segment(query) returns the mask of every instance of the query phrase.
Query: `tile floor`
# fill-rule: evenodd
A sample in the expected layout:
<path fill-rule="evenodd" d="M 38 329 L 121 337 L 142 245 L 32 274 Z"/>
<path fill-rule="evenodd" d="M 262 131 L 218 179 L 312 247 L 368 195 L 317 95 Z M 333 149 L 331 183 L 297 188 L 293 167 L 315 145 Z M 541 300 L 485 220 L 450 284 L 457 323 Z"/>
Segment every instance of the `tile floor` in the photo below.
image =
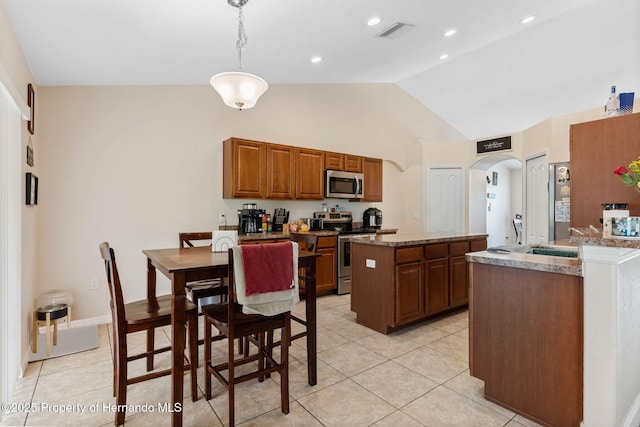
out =
<path fill-rule="evenodd" d="M 278 374 L 262 383 L 252 381 L 239 385 L 236 394 L 236 424 L 244 426 L 499 426 L 517 427 L 538 425 L 484 399 L 482 382 L 470 376 L 468 369 L 468 312 L 464 310 L 384 336 L 355 322 L 355 313 L 350 312 L 350 296 L 331 295 L 318 298 L 318 384 L 312 387 L 307 384 L 305 340 L 295 340 L 291 347 L 290 372 L 290 413 L 286 416 L 280 412 Z M 29 364 L 25 377 L 20 379 L 16 387 L 14 402 L 32 403 L 35 411 L 7 414 L 0 425 L 53 426 L 113 426 L 114 414 L 108 409 L 115 401 L 112 395 L 112 357 L 110 325 L 100 328 L 100 345 L 97 349 Z M 129 386 L 127 403 L 139 406 L 140 411 L 127 414 L 126 426 L 170 426 L 170 415 L 157 406 L 170 401 L 169 376 L 150 381 Z M 203 368 L 199 367 L 199 400 L 191 403 L 188 374 L 185 382 L 184 426 L 221 426 L 227 423 L 227 392 L 213 379 L 213 398 L 208 402 L 203 397 Z M 169 354 L 158 356 L 156 367 L 169 367 Z M 226 345 L 223 341 L 214 347 L 214 357 L 223 357 Z M 168 342 L 168 330 L 156 330 L 157 342 Z M 133 336 L 132 345 L 144 348 L 144 335 Z M 144 370 L 141 361 L 130 365 L 131 370 Z M 296 309 L 297 314 L 305 313 L 302 302 Z"/>

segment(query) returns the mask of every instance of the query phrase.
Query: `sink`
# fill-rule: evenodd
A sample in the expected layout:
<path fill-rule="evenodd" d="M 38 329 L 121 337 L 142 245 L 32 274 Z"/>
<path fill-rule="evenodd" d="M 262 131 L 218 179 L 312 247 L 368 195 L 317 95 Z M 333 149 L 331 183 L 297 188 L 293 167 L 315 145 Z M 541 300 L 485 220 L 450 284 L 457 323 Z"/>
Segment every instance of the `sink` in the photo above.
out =
<path fill-rule="evenodd" d="M 487 251 L 489 252 L 506 254 L 507 253 L 521 253 L 530 254 L 551 256 L 573 258 L 578 258 L 579 256 L 578 248 L 570 246 L 548 245 L 543 245 L 537 244 L 535 245 L 501 246 L 488 248 Z"/>
<path fill-rule="evenodd" d="M 578 252 L 577 248 L 574 249 L 572 248 L 548 247 L 533 247 L 526 253 L 532 254 L 552 256 L 574 258 L 578 258 Z"/>

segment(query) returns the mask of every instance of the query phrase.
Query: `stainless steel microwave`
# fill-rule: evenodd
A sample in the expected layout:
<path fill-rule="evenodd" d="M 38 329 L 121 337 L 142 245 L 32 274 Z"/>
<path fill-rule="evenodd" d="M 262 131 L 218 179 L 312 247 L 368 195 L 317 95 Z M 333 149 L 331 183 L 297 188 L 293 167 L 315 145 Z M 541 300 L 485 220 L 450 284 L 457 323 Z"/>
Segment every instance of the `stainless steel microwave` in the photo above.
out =
<path fill-rule="evenodd" d="M 364 177 L 362 173 L 358 173 L 330 170 L 326 170 L 325 174 L 326 178 L 325 187 L 325 197 L 332 198 L 358 199 L 363 197 Z"/>

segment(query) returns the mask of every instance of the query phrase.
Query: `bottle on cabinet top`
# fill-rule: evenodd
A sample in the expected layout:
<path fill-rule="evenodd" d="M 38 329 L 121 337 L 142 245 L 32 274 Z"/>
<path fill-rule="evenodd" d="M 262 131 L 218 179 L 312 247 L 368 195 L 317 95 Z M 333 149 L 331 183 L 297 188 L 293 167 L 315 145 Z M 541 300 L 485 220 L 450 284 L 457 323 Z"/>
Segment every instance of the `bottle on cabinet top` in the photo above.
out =
<path fill-rule="evenodd" d="M 611 88 L 610 96 L 605 106 L 605 117 L 611 117 L 619 115 L 619 100 L 616 93 L 616 87 L 614 84 Z"/>

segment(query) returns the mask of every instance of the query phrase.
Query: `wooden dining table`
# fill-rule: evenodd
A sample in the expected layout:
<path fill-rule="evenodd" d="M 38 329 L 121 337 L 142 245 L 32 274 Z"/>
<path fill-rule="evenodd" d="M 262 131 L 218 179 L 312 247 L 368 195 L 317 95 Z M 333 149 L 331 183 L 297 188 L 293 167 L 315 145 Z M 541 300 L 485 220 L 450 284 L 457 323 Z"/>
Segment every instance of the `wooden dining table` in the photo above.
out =
<path fill-rule="evenodd" d="M 172 413 L 172 426 L 182 426 L 184 358 L 183 351 L 185 344 L 185 323 L 186 319 L 185 308 L 185 283 L 193 281 L 207 279 L 228 277 L 228 252 L 212 252 L 211 246 L 199 247 L 142 250 L 147 258 L 147 296 L 151 302 L 156 298 L 156 269 L 171 280 L 172 310 L 171 335 L 172 348 L 171 353 L 171 394 L 174 411 Z M 305 299 L 306 315 L 306 328 L 308 376 L 308 383 L 314 386 L 317 382 L 317 349 L 316 326 L 316 259 L 320 254 L 301 250 L 298 259 L 298 266 L 305 269 L 306 283 Z"/>

